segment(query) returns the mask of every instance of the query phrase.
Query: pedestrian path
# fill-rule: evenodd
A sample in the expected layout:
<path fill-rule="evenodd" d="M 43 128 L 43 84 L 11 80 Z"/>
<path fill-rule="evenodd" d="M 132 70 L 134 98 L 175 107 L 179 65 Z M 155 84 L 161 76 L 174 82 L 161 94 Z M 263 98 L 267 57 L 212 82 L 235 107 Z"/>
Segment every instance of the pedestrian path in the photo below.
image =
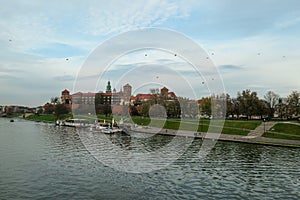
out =
<path fill-rule="evenodd" d="M 130 129 L 130 131 L 145 133 L 149 134 L 149 138 L 150 137 L 156 134 L 187 137 L 198 138 L 203 140 L 205 139 L 225 141 L 239 142 L 257 144 L 265 144 L 279 146 L 296 147 L 300 147 L 300 140 L 289 140 L 285 139 L 267 138 L 262 136 L 264 132 L 270 130 L 273 126 L 280 122 L 265 122 L 265 124 L 263 123 L 254 130 L 250 131 L 250 132 L 247 136 L 239 135 L 225 134 L 196 132 L 183 130 L 160 129 L 160 128 L 140 126 Z"/>
<path fill-rule="evenodd" d="M 275 122 L 271 121 L 273 122 L 267 121 L 269 122 L 264 122 L 255 129 L 250 131 L 248 135 L 245 137 L 252 138 L 261 137 L 265 132 L 271 129 L 274 125 L 278 123 L 279 122 Z"/>

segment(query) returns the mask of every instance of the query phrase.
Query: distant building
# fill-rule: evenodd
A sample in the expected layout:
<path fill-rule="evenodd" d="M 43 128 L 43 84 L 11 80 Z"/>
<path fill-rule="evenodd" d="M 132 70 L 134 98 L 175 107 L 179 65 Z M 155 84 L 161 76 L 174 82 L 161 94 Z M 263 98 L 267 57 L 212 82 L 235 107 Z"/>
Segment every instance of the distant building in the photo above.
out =
<path fill-rule="evenodd" d="M 66 89 L 62 91 L 61 96 L 61 102 L 64 104 L 72 104 L 72 95 L 70 95 L 70 92 Z"/>
<path fill-rule="evenodd" d="M 123 88 L 123 92 L 121 89 L 118 93 L 115 89 L 111 90 L 111 85 L 110 81 L 108 81 L 105 92 L 101 92 L 93 93 L 90 92 L 86 93 L 81 92 L 77 92 L 71 95 L 70 92 L 66 89 L 62 91 L 61 96 L 61 102 L 64 104 L 69 104 L 73 106 L 73 108 L 80 108 L 83 110 L 90 110 L 95 109 L 95 105 L 109 105 L 114 109 L 112 110 L 117 110 L 121 112 L 122 108 L 117 106 L 119 106 L 130 105 L 130 101 L 132 88 L 129 84 L 124 85 Z"/>
<path fill-rule="evenodd" d="M 157 93 L 151 94 L 137 94 L 136 96 L 132 96 L 132 86 L 128 83 L 123 86 L 117 93 L 116 89 L 112 89 L 111 82 L 109 80 L 107 83 L 105 92 L 99 92 L 95 93 L 87 92 L 88 93 L 81 92 L 77 92 L 71 95 L 69 91 L 66 89 L 61 92 L 61 103 L 69 105 L 83 113 L 90 112 L 96 109 L 96 113 L 111 112 L 115 114 L 119 114 L 127 112 L 130 105 L 136 106 L 140 105 L 145 102 L 151 101 L 155 101 L 157 103 L 164 101 L 176 101 L 177 97 L 174 92 L 170 92 L 168 88 L 164 87 L 159 90 L 156 90 Z M 108 109 L 107 105 L 108 106 L 112 109 Z M 139 109 L 137 106 L 137 110 Z"/>
<path fill-rule="evenodd" d="M 169 92 L 169 89 L 165 87 L 164 87 L 160 89 L 160 94 L 137 94 L 136 96 L 132 96 L 131 99 L 131 104 L 141 104 L 142 102 L 146 102 L 151 100 L 160 101 L 158 100 L 168 101 L 172 101 L 177 100 L 177 97 L 175 93 L 173 92 Z"/>
<path fill-rule="evenodd" d="M 91 105 L 95 104 L 95 93 L 89 93 L 91 92 L 86 93 L 79 92 L 72 94 L 72 104 L 82 104 Z"/>

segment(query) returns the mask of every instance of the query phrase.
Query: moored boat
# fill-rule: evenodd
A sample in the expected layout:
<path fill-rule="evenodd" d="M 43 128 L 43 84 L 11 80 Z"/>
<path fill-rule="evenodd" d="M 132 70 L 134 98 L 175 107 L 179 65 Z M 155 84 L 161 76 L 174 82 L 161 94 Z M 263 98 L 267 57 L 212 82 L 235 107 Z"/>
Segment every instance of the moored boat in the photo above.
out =
<path fill-rule="evenodd" d="M 59 122 L 58 121 L 58 125 L 73 127 L 80 128 L 85 128 L 90 126 L 89 121 L 85 119 L 66 119 L 66 120 Z"/>
<path fill-rule="evenodd" d="M 94 131 L 95 130 L 97 132 L 105 133 L 106 134 L 110 134 L 122 132 L 122 128 L 121 130 L 120 128 L 116 126 L 112 126 L 111 123 L 109 123 L 105 121 L 101 122 L 97 122 L 95 125 Z"/>

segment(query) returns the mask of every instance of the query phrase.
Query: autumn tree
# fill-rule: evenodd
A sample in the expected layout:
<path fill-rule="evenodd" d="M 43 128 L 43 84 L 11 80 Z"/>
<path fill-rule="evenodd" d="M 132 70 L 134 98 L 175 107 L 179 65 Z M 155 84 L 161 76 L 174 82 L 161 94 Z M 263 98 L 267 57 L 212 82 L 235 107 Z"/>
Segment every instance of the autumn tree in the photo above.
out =
<path fill-rule="evenodd" d="M 146 102 L 145 102 L 143 103 L 142 103 L 141 107 L 140 114 L 145 117 L 148 117 L 149 115 L 150 104 Z"/>
<path fill-rule="evenodd" d="M 60 119 L 62 115 L 63 116 L 64 114 L 68 114 L 70 111 L 70 109 L 64 104 L 59 104 L 61 103 L 57 104 L 56 104 L 54 108 L 54 113 L 57 119 Z"/>
<path fill-rule="evenodd" d="M 239 102 L 239 110 L 241 114 L 246 115 L 247 119 L 251 119 L 253 115 L 255 115 L 259 114 L 259 99 L 256 92 L 252 92 L 249 90 L 245 90 L 241 92 L 243 93 L 238 92 L 237 99 Z"/>
<path fill-rule="evenodd" d="M 288 113 L 287 113 L 289 117 L 298 116 L 300 113 L 300 93 L 297 91 L 293 91 L 288 97 L 287 99 Z"/>
<path fill-rule="evenodd" d="M 204 97 L 199 101 L 201 102 L 200 105 L 200 110 L 202 115 L 206 115 L 210 116 L 211 114 L 211 97 Z"/>

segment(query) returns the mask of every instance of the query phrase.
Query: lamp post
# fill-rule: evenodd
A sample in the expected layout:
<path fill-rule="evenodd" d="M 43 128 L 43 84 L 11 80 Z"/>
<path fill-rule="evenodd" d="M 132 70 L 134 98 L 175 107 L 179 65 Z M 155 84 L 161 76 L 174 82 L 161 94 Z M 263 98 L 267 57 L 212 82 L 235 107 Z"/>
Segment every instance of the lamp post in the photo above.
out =
<path fill-rule="evenodd" d="M 264 125 L 264 134 L 266 131 L 265 124 L 266 120 L 264 117 L 263 121 Z"/>

